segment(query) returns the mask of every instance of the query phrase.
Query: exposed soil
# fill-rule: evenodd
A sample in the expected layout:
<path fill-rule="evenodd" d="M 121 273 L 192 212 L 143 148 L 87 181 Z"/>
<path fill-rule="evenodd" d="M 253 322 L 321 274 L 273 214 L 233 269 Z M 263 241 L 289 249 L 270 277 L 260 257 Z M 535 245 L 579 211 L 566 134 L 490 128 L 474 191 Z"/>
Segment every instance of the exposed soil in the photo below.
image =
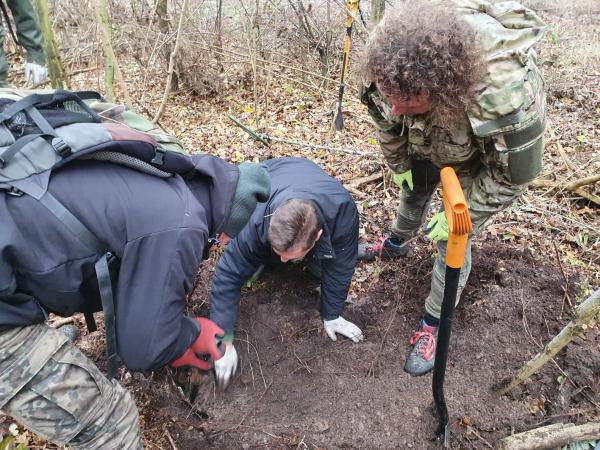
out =
<path fill-rule="evenodd" d="M 296 266 L 267 271 L 258 284 L 243 292 L 235 344 L 241 359 L 239 372 L 226 393 L 215 393 L 211 374 L 202 377 L 194 407 L 187 403 L 186 396 L 176 388 L 176 381 L 187 389 L 188 372 L 164 369 L 149 376 L 124 374 L 122 381 L 134 392 L 140 409 L 148 448 L 170 448 L 169 436 L 178 449 L 323 448 L 331 449 L 390 448 L 440 449 L 440 441 L 432 441 L 437 422 L 432 401 L 431 374 L 415 379 L 402 371 L 410 334 L 421 315 L 433 263 L 427 241 L 418 242 L 411 258 L 389 264 L 360 265 L 356 277 L 367 277 L 352 296 L 344 315 L 364 329 L 366 340 L 358 345 L 342 338 L 332 343 L 323 332 L 318 310 L 317 281 Z M 503 398 L 496 397 L 492 390 L 528 360 L 566 324 L 570 318 L 562 274 L 553 257 L 534 257 L 529 248 L 483 237 L 474 242 L 472 275 L 455 314 L 444 392 L 451 417 L 451 448 L 487 448 L 506 435 L 556 421 L 584 422 L 598 417 L 600 361 L 597 351 L 600 332 L 588 329 L 585 338 L 571 344 L 538 374 Z M 191 303 L 195 313 L 205 310 L 206 288 L 202 282 Z M 569 298 L 574 299 L 579 293 L 569 290 Z M 210 277 L 207 269 L 201 279 Z"/>

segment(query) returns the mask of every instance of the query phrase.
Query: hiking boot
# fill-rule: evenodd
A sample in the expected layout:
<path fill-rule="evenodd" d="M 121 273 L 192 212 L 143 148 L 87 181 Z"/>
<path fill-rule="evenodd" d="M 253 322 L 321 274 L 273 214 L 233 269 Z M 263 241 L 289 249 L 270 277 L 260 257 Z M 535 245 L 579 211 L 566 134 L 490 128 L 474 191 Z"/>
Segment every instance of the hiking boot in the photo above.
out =
<path fill-rule="evenodd" d="M 384 236 L 377 242 L 372 244 L 364 243 L 359 244 L 357 260 L 373 261 L 377 258 L 384 259 L 391 259 L 405 257 L 409 251 L 409 246 L 404 246 L 398 238 L 388 236 Z"/>
<path fill-rule="evenodd" d="M 409 343 L 414 346 L 405 363 L 404 370 L 412 376 L 421 376 L 431 371 L 434 367 L 436 346 L 437 346 L 438 327 L 426 325 L 422 320 L 419 331 L 414 331 Z"/>

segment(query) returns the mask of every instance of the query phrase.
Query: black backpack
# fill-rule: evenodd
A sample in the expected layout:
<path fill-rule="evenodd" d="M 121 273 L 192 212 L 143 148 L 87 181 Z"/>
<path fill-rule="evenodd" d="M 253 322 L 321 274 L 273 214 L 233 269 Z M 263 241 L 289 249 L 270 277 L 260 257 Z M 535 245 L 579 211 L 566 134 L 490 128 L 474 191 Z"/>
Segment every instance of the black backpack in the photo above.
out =
<path fill-rule="evenodd" d="M 95 265 L 96 279 L 92 284 L 99 292 L 105 319 L 108 375 L 115 378 L 117 365 L 113 286 L 119 263 L 109 248 L 47 190 L 50 175 L 52 171 L 76 159 L 93 159 L 113 162 L 151 175 L 165 178 L 178 174 L 184 177 L 194 172 L 194 164 L 177 139 L 122 105 L 106 103 L 97 92 L 39 91 L 30 91 L 1 88 L 0 93 L 0 192 L 18 197 L 28 195 L 36 199 L 64 224 L 84 245 L 102 255 Z M 92 310 L 84 311 L 87 326 L 91 332 L 96 329 Z"/>

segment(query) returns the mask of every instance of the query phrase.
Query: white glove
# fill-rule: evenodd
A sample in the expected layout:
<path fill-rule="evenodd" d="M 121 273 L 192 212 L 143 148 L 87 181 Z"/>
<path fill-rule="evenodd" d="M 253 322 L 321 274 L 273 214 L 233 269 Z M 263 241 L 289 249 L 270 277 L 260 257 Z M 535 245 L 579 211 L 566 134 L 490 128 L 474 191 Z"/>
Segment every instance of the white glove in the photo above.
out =
<path fill-rule="evenodd" d="M 361 329 L 351 322 L 344 319 L 343 317 L 339 316 L 338 318 L 331 320 L 324 320 L 324 328 L 329 338 L 335 341 L 337 340 L 336 333 L 338 333 L 348 338 L 357 343 L 364 339 Z"/>
<path fill-rule="evenodd" d="M 214 362 L 214 367 L 217 384 L 217 388 L 226 389 L 237 369 L 238 361 L 238 355 L 232 342 L 225 342 L 225 352 L 222 357 Z"/>
<path fill-rule="evenodd" d="M 26 83 L 30 83 L 36 86 L 44 82 L 47 76 L 48 71 L 46 66 L 31 62 L 27 62 L 24 66 L 24 75 Z"/>

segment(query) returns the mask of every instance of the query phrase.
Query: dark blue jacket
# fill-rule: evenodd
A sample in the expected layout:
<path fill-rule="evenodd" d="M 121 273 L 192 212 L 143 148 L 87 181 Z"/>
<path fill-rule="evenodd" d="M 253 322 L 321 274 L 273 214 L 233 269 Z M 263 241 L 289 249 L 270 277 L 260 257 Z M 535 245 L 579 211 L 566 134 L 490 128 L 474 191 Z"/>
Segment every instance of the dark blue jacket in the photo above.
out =
<path fill-rule="evenodd" d="M 168 363 L 182 354 L 197 337 L 199 330 L 196 322 L 184 316 L 186 294 L 192 289 L 207 239 L 222 229 L 228 216 L 239 174 L 237 167 L 212 156 L 193 156 L 196 169 L 195 176 L 185 180 L 178 176 L 164 179 L 144 174 L 112 163 L 88 161 L 73 162 L 52 174 L 48 190 L 121 259 L 116 290 L 116 332 L 118 352 L 125 364 L 132 370 L 150 370 Z M 89 250 L 43 206 L 29 196 L 13 197 L 0 191 L 0 327 L 25 325 L 43 322 L 48 311 L 65 317 L 85 310 L 85 304 L 96 310 L 101 310 L 99 299 L 83 293 L 89 280 L 94 278 L 94 265 L 100 256 Z"/>
<path fill-rule="evenodd" d="M 309 160 L 298 158 L 279 158 L 263 162 L 271 177 L 271 193 L 269 201 L 258 206 L 249 222 L 236 238 L 230 241 L 226 250 L 217 263 L 210 295 L 210 317 L 227 332 L 233 331 L 236 322 L 240 291 L 245 282 L 261 264 L 280 260 L 271 248 L 268 239 L 269 217 L 279 205 L 289 199 L 298 198 L 312 201 L 317 211 L 323 232 L 320 238 L 304 259 L 316 258 L 320 260 L 322 268 L 321 293 L 321 314 L 324 319 L 336 319 L 342 312 L 357 259 L 359 217 L 356 206 L 352 198 L 339 181 L 326 175 L 318 166 Z"/>

